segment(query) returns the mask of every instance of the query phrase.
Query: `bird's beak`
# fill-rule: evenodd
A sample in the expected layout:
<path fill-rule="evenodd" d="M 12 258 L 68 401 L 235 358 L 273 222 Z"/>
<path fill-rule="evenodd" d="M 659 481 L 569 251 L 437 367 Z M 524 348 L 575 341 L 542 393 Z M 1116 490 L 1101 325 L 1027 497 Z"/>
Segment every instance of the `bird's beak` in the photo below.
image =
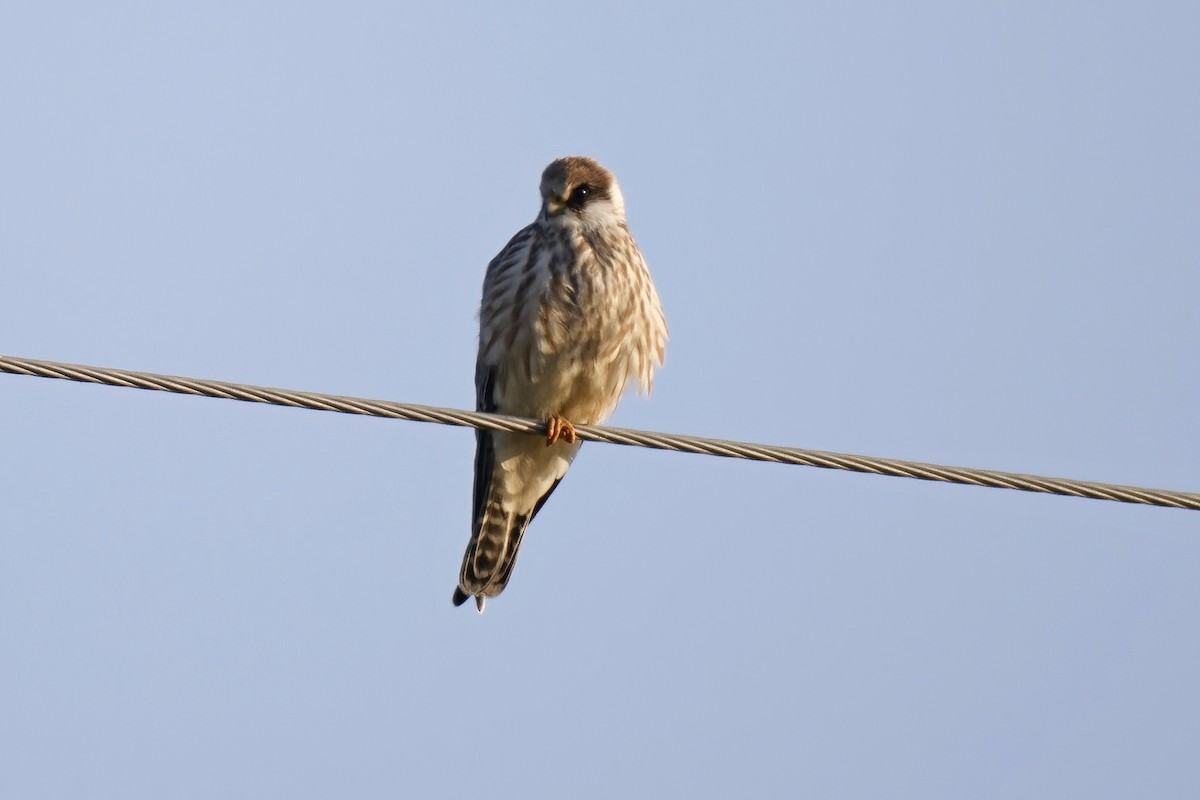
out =
<path fill-rule="evenodd" d="M 546 211 L 548 216 L 556 216 L 562 213 L 565 208 L 565 202 L 555 196 L 546 200 Z"/>

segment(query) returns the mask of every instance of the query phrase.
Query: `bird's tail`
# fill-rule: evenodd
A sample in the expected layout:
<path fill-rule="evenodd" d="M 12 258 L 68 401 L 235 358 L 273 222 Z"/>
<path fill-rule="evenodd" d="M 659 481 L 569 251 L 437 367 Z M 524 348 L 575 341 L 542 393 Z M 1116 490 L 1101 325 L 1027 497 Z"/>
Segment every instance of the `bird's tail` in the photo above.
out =
<path fill-rule="evenodd" d="M 497 497 L 489 496 L 480 519 L 476 523 L 465 553 L 460 573 L 459 584 L 454 593 L 453 602 L 457 607 L 474 595 L 478 611 L 483 611 L 486 598 L 500 595 L 509 581 L 523 535 L 533 514 L 519 514 L 503 509 Z"/>

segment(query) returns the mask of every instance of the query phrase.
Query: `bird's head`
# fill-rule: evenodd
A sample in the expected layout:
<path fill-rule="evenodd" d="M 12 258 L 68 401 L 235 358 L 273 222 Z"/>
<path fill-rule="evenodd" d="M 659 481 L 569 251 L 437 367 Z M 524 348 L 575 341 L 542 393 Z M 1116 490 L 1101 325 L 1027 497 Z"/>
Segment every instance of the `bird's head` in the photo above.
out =
<path fill-rule="evenodd" d="M 625 218 L 624 201 L 615 177 L 595 160 L 586 157 L 573 156 L 556 159 L 543 172 L 540 188 L 543 201 L 542 212 L 546 219 L 570 226 L 592 227 L 622 222 Z"/>

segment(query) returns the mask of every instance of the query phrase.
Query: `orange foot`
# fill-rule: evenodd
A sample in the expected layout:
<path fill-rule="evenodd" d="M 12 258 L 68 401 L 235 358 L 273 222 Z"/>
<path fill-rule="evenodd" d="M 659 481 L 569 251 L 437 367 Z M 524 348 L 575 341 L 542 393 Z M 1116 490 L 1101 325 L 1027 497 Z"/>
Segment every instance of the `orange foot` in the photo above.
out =
<path fill-rule="evenodd" d="M 577 435 L 572 423 L 563 417 L 559 416 L 552 416 L 547 421 L 547 446 L 552 445 L 561 439 L 571 444 L 575 443 L 577 439 Z"/>

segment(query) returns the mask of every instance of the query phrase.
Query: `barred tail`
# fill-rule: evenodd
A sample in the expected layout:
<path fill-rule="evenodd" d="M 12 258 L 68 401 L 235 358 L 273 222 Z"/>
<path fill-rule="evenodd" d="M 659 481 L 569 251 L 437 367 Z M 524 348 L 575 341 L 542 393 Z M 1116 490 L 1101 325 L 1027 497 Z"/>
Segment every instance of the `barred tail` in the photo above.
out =
<path fill-rule="evenodd" d="M 509 581 L 523 535 L 533 515 L 504 511 L 497 497 L 490 492 L 483 513 L 476 526 L 465 553 L 460 573 L 459 584 L 454 593 L 453 602 L 457 607 L 474 595 L 478 611 L 483 611 L 486 598 L 500 595 Z"/>

